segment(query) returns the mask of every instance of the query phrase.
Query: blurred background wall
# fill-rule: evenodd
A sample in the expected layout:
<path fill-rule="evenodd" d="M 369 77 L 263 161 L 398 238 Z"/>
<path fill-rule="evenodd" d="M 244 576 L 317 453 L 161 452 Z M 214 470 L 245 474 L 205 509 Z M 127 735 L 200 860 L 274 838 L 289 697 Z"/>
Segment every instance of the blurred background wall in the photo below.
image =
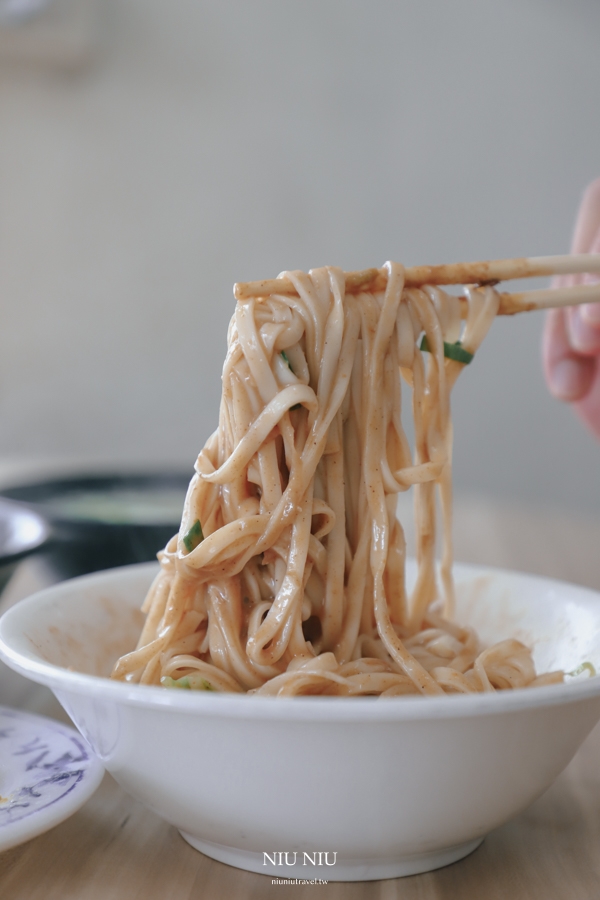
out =
<path fill-rule="evenodd" d="M 600 173 L 600 119 L 597 101 L 600 82 L 600 5 L 594 0 L 368 0 L 106 0 L 100 5 L 95 54 L 80 68 L 0 62 L 0 459 L 189 466 L 216 423 L 227 325 L 233 309 L 232 282 L 274 276 L 283 269 L 335 264 L 351 270 L 379 264 L 390 258 L 413 264 L 568 251 L 573 218 L 585 184 Z M 458 491 L 591 511 L 600 509 L 600 447 L 544 389 L 539 360 L 540 314 L 497 321 L 483 349 L 455 390 L 455 472 Z"/>

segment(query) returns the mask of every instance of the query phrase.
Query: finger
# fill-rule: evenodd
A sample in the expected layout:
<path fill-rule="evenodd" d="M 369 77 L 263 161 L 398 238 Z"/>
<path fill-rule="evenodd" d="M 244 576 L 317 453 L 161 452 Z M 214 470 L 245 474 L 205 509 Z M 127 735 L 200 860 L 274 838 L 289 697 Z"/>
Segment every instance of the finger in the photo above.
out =
<path fill-rule="evenodd" d="M 584 356 L 594 356 L 600 353 L 600 326 L 591 324 L 583 317 L 582 313 L 579 309 L 570 307 L 566 312 L 566 321 L 568 341 L 572 349 L 576 354 Z"/>
<path fill-rule="evenodd" d="M 574 349 L 580 353 L 587 355 L 600 353 L 600 303 L 590 303 L 579 307 L 574 307 L 569 310 L 567 321 L 570 341 Z M 589 247 L 589 253 L 600 253 L 600 225 Z M 582 282 L 586 284 L 598 283 L 598 275 L 592 273 L 582 276 Z"/>
<path fill-rule="evenodd" d="M 599 302 L 582 305 L 579 309 L 581 318 L 585 324 L 596 329 L 600 329 L 600 302 Z M 597 278 L 595 282 L 590 279 L 589 282 L 586 278 L 586 283 L 597 283 Z"/>
<path fill-rule="evenodd" d="M 600 303 L 590 303 L 579 307 L 580 316 L 582 321 L 585 325 L 600 329 Z M 590 253 L 600 253 L 600 225 L 590 246 Z M 588 284 L 598 283 L 600 279 L 598 274 L 590 273 L 583 276 L 583 283 Z"/>
<path fill-rule="evenodd" d="M 590 388 L 582 400 L 573 404 L 577 413 L 583 420 L 589 429 L 600 439 L 600 418 L 597 411 L 600 410 L 600 366 L 596 365 L 596 371 Z"/>
<path fill-rule="evenodd" d="M 589 184 L 584 193 L 577 217 L 572 244 L 572 253 L 578 253 L 592 252 L 592 246 L 600 231 L 600 178 Z"/>
<path fill-rule="evenodd" d="M 544 329 L 542 350 L 544 371 L 549 390 L 556 398 L 568 402 L 580 401 L 586 396 L 593 382 L 596 366 L 595 356 L 582 356 L 576 353 L 569 342 L 565 311 L 559 309 L 550 311 L 547 315 Z"/>
<path fill-rule="evenodd" d="M 571 246 L 571 253 L 581 253 L 596 252 L 592 247 L 600 231 L 600 178 L 594 181 L 585 189 L 577 216 Z M 584 275 L 567 275 L 554 278 L 552 282 L 554 287 L 566 287 L 586 283 Z"/>

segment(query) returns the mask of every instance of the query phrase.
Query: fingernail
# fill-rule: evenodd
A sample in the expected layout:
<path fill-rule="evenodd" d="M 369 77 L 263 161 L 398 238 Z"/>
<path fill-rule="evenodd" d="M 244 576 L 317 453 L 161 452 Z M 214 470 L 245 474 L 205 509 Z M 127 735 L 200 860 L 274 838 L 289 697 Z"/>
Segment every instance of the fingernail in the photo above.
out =
<path fill-rule="evenodd" d="M 567 358 L 557 363 L 552 369 L 551 380 L 552 393 L 560 399 L 565 400 L 569 400 L 578 397 L 580 384 L 580 366 L 575 360 Z"/>

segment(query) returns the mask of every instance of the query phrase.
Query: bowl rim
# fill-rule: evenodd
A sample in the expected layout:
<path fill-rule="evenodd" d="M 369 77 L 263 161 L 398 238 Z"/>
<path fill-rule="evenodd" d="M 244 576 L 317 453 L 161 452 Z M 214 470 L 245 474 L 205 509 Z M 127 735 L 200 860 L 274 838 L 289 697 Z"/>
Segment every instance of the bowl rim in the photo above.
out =
<path fill-rule="evenodd" d="M 483 717 L 511 712 L 524 712 L 542 708 L 600 699 L 600 675 L 569 683 L 483 694 L 461 694 L 430 697 L 418 696 L 389 697 L 379 703 L 377 697 L 334 697 L 330 696 L 270 697 L 212 692 L 169 691 L 162 687 L 117 682 L 104 677 L 76 672 L 43 660 L 37 652 L 19 647 L 25 636 L 22 629 L 14 631 L 18 619 L 31 619 L 39 607 L 90 582 L 117 583 L 135 582 L 145 573 L 149 578 L 158 571 L 158 562 L 135 564 L 97 572 L 64 581 L 41 590 L 18 602 L 0 617 L 0 659 L 17 672 L 60 693 L 83 694 L 120 705 L 230 719 L 275 720 L 305 722 L 388 722 Z M 479 565 L 458 563 L 454 566 L 456 575 L 509 575 L 550 587 L 566 587 L 600 603 L 600 593 L 583 586 L 518 571 Z"/>

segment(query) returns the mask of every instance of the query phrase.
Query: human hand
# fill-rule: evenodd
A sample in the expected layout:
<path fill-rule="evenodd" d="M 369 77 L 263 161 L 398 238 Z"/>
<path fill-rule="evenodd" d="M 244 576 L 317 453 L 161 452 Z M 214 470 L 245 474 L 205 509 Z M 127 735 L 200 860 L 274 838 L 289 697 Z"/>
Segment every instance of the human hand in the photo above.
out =
<path fill-rule="evenodd" d="M 574 409 L 596 436 L 600 439 L 600 302 L 570 308 L 551 310 L 546 317 L 542 348 L 544 372 L 548 388 L 554 397 L 572 404 Z M 600 179 L 596 179 L 586 190 L 578 213 L 571 251 L 575 253 L 600 253 Z M 598 282 L 598 275 L 570 275 L 557 278 L 553 283 L 557 286 L 570 286 Z"/>

